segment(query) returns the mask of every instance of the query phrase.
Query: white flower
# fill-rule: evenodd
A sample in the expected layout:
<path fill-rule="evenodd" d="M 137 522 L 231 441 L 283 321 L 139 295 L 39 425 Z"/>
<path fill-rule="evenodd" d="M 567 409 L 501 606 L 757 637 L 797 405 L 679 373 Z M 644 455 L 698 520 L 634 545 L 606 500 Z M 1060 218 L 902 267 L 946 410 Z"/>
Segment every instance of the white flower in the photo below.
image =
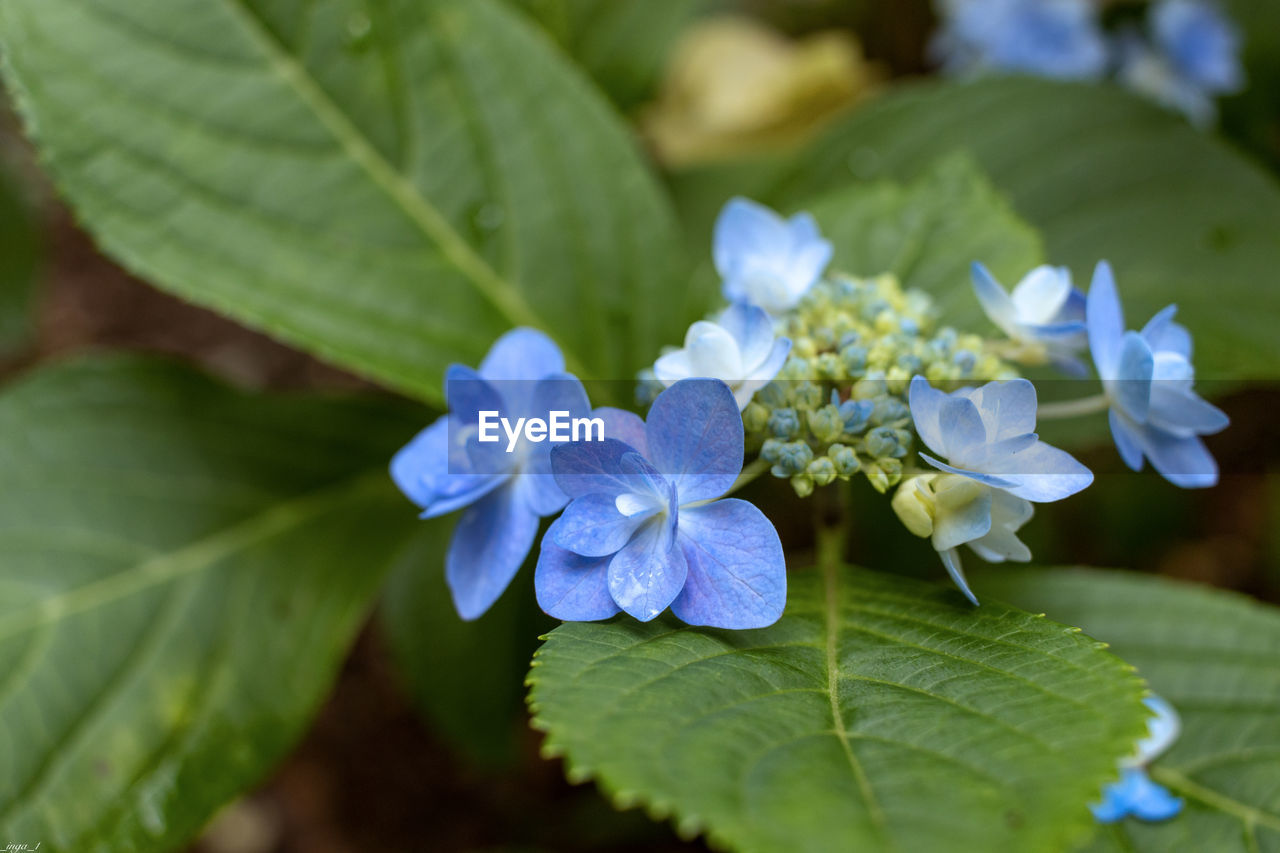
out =
<path fill-rule="evenodd" d="M 1009 294 L 983 265 L 975 262 L 972 266 L 972 278 L 974 290 L 986 314 L 1011 340 L 1027 345 L 1030 349 L 1029 355 L 1044 355 L 1068 372 L 1082 375 L 1085 367 L 1074 355 L 1087 344 L 1085 326 L 1085 295 L 1073 287 L 1070 271 L 1064 267 L 1041 266 L 1029 271 Z"/>
<path fill-rule="evenodd" d="M 684 348 L 660 357 L 654 365 L 655 376 L 667 386 L 686 378 L 710 378 L 722 380 L 731 388 L 740 411 L 747 406 L 755 392 L 776 376 L 786 360 L 790 347 L 789 339 L 775 337 L 773 321 L 762 308 L 735 302 L 714 321 L 698 321 L 691 325 L 686 334 Z"/>

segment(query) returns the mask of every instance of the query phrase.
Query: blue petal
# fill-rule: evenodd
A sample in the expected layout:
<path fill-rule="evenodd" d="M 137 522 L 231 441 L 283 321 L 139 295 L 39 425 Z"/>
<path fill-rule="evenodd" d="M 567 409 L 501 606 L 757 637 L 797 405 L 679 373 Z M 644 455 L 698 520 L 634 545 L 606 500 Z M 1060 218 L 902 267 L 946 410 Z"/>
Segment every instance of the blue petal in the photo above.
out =
<path fill-rule="evenodd" d="M 1016 321 L 1016 309 L 1010 296 L 994 278 L 983 264 L 975 262 L 971 264 L 971 275 L 974 291 L 986 315 L 993 323 L 1007 334 L 1013 329 Z"/>
<path fill-rule="evenodd" d="M 775 336 L 773 320 L 763 308 L 741 302 L 735 302 L 722 312 L 716 321 L 737 342 L 742 366 L 749 370 L 764 361 L 774 346 Z"/>
<path fill-rule="evenodd" d="M 955 393 L 970 400 L 977 408 L 985 427 L 987 442 L 996 442 L 1035 432 L 1037 405 L 1037 395 L 1034 384 L 1025 379 L 989 382 L 977 388 L 962 388 Z"/>
<path fill-rule="evenodd" d="M 598 407 L 592 412 L 592 416 L 601 418 L 605 425 L 605 437 L 621 441 L 629 445 L 644 457 L 648 458 L 649 452 L 645 430 L 644 420 L 633 412 L 613 407 Z"/>
<path fill-rule="evenodd" d="M 1154 357 L 1147 343 L 1137 332 L 1127 332 L 1123 335 L 1121 350 L 1115 375 L 1108 379 L 1109 389 L 1117 406 L 1128 416 L 1139 422 L 1145 422 L 1150 404 L 1152 378 L 1154 373 Z"/>
<path fill-rule="evenodd" d="M 551 515 L 563 507 L 569 499 L 555 481 L 551 467 L 550 454 L 554 445 L 549 434 L 547 441 L 536 443 L 524 443 L 525 458 L 519 474 L 520 486 L 531 509 L 541 516 Z M 533 383 L 529 402 L 530 408 L 528 416 L 536 416 L 548 421 L 552 412 L 566 412 L 569 419 L 588 417 L 591 413 L 586 393 L 580 381 L 569 374 L 556 374 Z"/>
<path fill-rule="evenodd" d="M 742 470 L 744 449 L 744 428 L 736 401 L 727 384 L 717 380 L 687 379 L 676 383 L 661 393 L 653 404 L 646 422 L 646 431 L 650 454 L 649 459 L 659 471 L 676 485 L 681 504 L 718 497 L 728 491 Z"/>
<path fill-rule="evenodd" d="M 784 554 L 776 529 L 758 508 L 747 502 L 731 498 L 698 507 L 682 509 L 679 525 L 679 539 L 688 567 L 687 579 L 681 592 L 671 605 L 674 615 L 689 624 L 731 629 L 761 628 L 772 624 L 782 615 L 786 599 L 786 574 Z"/>
<path fill-rule="evenodd" d="M 1105 379 L 1114 377 L 1120 356 L 1121 339 L 1124 333 L 1123 313 L 1111 267 L 1106 261 L 1100 261 L 1096 267 L 1086 301 L 1088 335 L 1090 348 L 1099 376 Z"/>
<path fill-rule="evenodd" d="M 1124 419 L 1122 415 L 1112 408 L 1109 412 L 1109 422 L 1113 439 L 1120 456 L 1127 467 L 1134 471 L 1141 471 L 1144 463 L 1143 452 L 1136 433 L 1137 427 Z"/>
<path fill-rule="evenodd" d="M 502 430 L 498 429 L 498 441 L 479 442 L 480 412 L 496 412 L 498 417 L 512 416 L 512 406 L 505 400 L 497 389 L 472 368 L 455 364 L 446 369 L 445 389 L 452 433 L 450 437 L 450 470 L 456 473 L 465 472 L 480 474 L 508 473 L 515 464 L 516 456 L 506 452 L 507 442 Z"/>
<path fill-rule="evenodd" d="M 407 497 L 424 510 L 423 517 L 434 517 L 451 512 L 473 503 L 508 479 L 502 475 L 450 473 L 448 442 L 452 432 L 447 417 L 442 417 L 423 430 L 393 457 L 390 467 L 392 479 Z"/>
<path fill-rule="evenodd" d="M 557 485 L 571 499 L 595 493 L 615 495 L 643 491 L 648 487 L 649 479 L 637 476 L 633 470 L 623 468 L 623 457 L 638 455 L 632 445 L 607 437 L 603 442 L 575 442 L 554 447 L 551 452 L 551 466 Z"/>
<path fill-rule="evenodd" d="M 992 524 L 991 508 L 992 504 L 992 490 L 983 488 L 980 495 L 962 506 L 944 513 L 940 512 L 935 520 L 931 541 L 936 550 L 942 553 L 985 536 L 990 531 Z"/>
<path fill-rule="evenodd" d="M 611 495 L 591 494 L 573 499 L 555 525 L 555 536 L 552 541 L 561 548 L 584 556 L 603 557 L 614 554 L 626 544 L 636 530 L 652 513 L 639 513 L 628 516 L 618 511 L 615 497 Z"/>
<path fill-rule="evenodd" d="M 979 450 L 988 440 L 987 429 L 981 413 L 971 400 L 959 395 L 950 395 L 942 404 L 939 411 L 938 424 L 945 450 L 944 454 L 948 459 L 955 460 L 969 452 Z"/>
<path fill-rule="evenodd" d="M 1177 382 L 1157 382 L 1153 384 L 1148 421 L 1154 426 L 1179 435 L 1204 435 L 1218 433 L 1229 425 L 1229 418 L 1225 413 L 1193 392 L 1180 387 Z"/>
<path fill-rule="evenodd" d="M 1060 500 L 1087 488 L 1093 481 L 1093 474 L 1088 468 L 1066 452 L 1039 440 L 1024 449 L 989 464 L 985 470 L 1005 480 L 1009 484 L 1003 487 L 1011 494 L 1028 501 L 1040 503 Z"/>
<path fill-rule="evenodd" d="M 928 448 L 939 455 L 948 456 L 940 424 L 941 405 L 948 399 L 948 395 L 932 386 L 924 376 L 917 375 L 912 378 L 909 388 L 909 407 L 916 429 L 917 434 Z"/>
<path fill-rule="evenodd" d="M 1183 488 L 1206 488 L 1216 485 L 1218 478 L 1218 468 L 1216 462 L 1199 437 L 1174 435 L 1151 425 L 1141 425 L 1133 432 L 1145 455 L 1160 474 L 1171 483 Z"/>
<path fill-rule="evenodd" d="M 959 554 L 955 549 L 939 552 L 940 557 L 952 580 L 971 603 L 977 606 L 979 602 L 969 586 L 965 576 Z"/>
<path fill-rule="evenodd" d="M 1180 812 L 1183 804 L 1181 800 L 1175 797 L 1165 788 L 1150 780 L 1145 771 L 1137 766 L 1123 769 L 1120 780 L 1104 788 L 1102 803 L 1089 806 L 1095 817 L 1101 823 L 1114 823 L 1130 815 L 1146 821 L 1157 821 L 1171 818 Z"/>
<path fill-rule="evenodd" d="M 584 557 L 559 548 L 554 542 L 560 520 L 556 520 L 548 529 L 543 539 L 535 573 L 535 589 L 539 606 L 552 617 L 567 621 L 591 621 L 609 618 L 620 611 L 609 592 L 607 578 L 609 559 Z"/>
<path fill-rule="evenodd" d="M 642 527 L 625 547 L 611 558 L 608 569 L 608 584 L 611 596 L 620 608 L 642 622 L 652 620 L 670 605 L 684 586 L 688 570 L 687 561 L 668 518 L 652 518 Z"/>
<path fill-rule="evenodd" d="M 1153 352 L 1173 352 L 1189 360 L 1192 355 L 1192 340 L 1188 331 L 1181 325 L 1172 321 L 1178 307 L 1172 304 L 1159 311 L 1142 329 L 1141 334 L 1150 346 Z"/>
<path fill-rule="evenodd" d="M 714 263 L 719 274 L 726 278 L 733 276 L 745 259 L 758 255 L 783 255 L 787 250 L 789 241 L 785 223 L 780 216 L 769 208 L 741 197 L 735 197 L 729 201 L 721 211 L 714 227 L 713 246 Z"/>
<path fill-rule="evenodd" d="M 1011 481 L 991 474 L 955 467 L 940 461 L 926 454 L 920 453 L 921 458 L 934 467 L 945 472 L 957 474 L 995 488 L 1008 488 L 1014 485 Z"/>
<path fill-rule="evenodd" d="M 456 610 L 463 619 L 472 620 L 485 613 L 507 587 L 528 554 L 537 532 L 538 516 L 525 507 L 515 489 L 508 485 L 492 492 L 465 512 L 455 528 L 446 558 L 446 579 L 451 589 Z"/>
<path fill-rule="evenodd" d="M 1136 749 L 1137 755 L 1136 764 L 1148 764 L 1165 751 L 1174 743 L 1180 734 L 1181 726 L 1179 716 L 1170 703 L 1155 694 L 1144 698 L 1144 703 L 1154 714 L 1148 720 L 1148 735 L 1138 742 Z"/>
<path fill-rule="evenodd" d="M 493 345 L 480 365 L 479 373 L 483 378 L 494 381 L 533 380 L 565 371 L 564 357 L 556 344 L 545 334 L 535 329 L 520 327 L 505 333 Z"/>

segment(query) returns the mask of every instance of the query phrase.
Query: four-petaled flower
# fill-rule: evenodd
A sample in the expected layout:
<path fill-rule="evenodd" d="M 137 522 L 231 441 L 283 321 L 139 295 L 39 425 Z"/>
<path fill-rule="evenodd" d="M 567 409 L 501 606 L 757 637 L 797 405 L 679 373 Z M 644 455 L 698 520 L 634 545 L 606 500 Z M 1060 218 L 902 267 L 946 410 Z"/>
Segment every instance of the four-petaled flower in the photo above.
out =
<path fill-rule="evenodd" d="M 422 517 L 432 518 L 469 506 L 455 527 L 445 560 L 446 576 L 458 614 L 465 619 L 477 619 L 493 604 L 509 584 L 532 547 L 541 517 L 557 513 L 568 500 L 550 473 L 550 442 L 530 443 L 523 435 L 510 453 L 505 442 L 481 443 L 478 434 L 479 412 L 487 410 L 508 418 L 545 417 L 552 411 L 566 411 L 572 418 L 589 415 L 588 398 L 579 380 L 564 372 L 563 354 L 545 334 L 521 327 L 498 338 L 477 370 L 454 364 L 446 372 L 446 392 L 450 411 L 412 439 L 391 461 L 391 475 L 400 490 L 423 510 Z"/>
<path fill-rule="evenodd" d="M 815 221 L 809 213 L 800 213 L 786 221 L 771 209 L 743 198 L 733 198 L 724 206 L 715 225 L 713 253 L 716 268 L 722 279 L 723 294 L 731 302 L 746 302 L 760 306 L 774 316 L 780 314 L 797 304 L 824 272 L 832 257 L 833 246 L 822 237 Z"/>
<path fill-rule="evenodd" d="M 781 616 L 786 596 L 785 563 L 776 529 L 754 505 L 738 499 L 717 499 L 731 489 L 743 465 L 744 433 L 741 418 L 729 387 L 717 380 L 686 379 L 660 393 L 646 419 L 615 410 L 609 413 L 604 442 L 576 442 L 555 447 L 550 458 L 556 481 L 572 500 L 544 537 L 535 577 L 538 604 L 550 615 L 567 620 L 599 620 L 623 610 L 641 621 L 649 621 L 670 606 L 675 616 L 690 624 L 739 629 L 768 626 Z"/>
<path fill-rule="evenodd" d="M 939 0 L 945 23 L 931 50 L 942 59 L 949 70 L 992 69 L 1013 72 L 1024 72 L 1065 79 L 1097 78 L 1105 71 L 1108 60 L 1107 45 L 1098 23 L 1096 5 L 1088 0 Z"/>
<path fill-rule="evenodd" d="M 1148 720 L 1148 735 L 1138 742 L 1134 755 L 1120 761 L 1120 780 L 1104 788 L 1101 802 L 1089 806 L 1098 822 L 1107 823 L 1117 822 L 1130 815 L 1146 821 L 1160 821 L 1173 817 L 1181 811 L 1184 802 L 1150 779 L 1146 770 L 1147 766 L 1176 740 L 1180 731 L 1180 721 L 1175 711 L 1167 701 L 1153 695 L 1143 700 L 1154 715 Z"/>
<path fill-rule="evenodd" d="M 791 342 L 785 337 L 775 337 L 773 320 L 761 307 L 735 302 L 713 321 L 698 321 L 691 325 L 686 334 L 683 349 L 663 355 L 653 367 L 656 378 L 668 386 L 687 378 L 710 378 L 723 380 L 731 388 L 740 410 L 747 406 L 755 392 L 776 376 L 786 360 Z"/>
<path fill-rule="evenodd" d="M 1044 355 L 1061 368 L 1073 374 L 1083 375 L 1086 367 L 1074 355 L 1087 344 L 1085 321 L 1085 295 L 1073 286 L 1069 269 L 1065 267 L 1040 266 L 1032 270 L 1008 294 L 981 262 L 972 264 L 972 279 L 975 292 L 986 314 L 1009 338 L 1026 346 L 1028 356 Z"/>
<path fill-rule="evenodd" d="M 1121 305 L 1110 265 L 1102 261 L 1096 268 L 1087 299 L 1087 320 L 1090 349 L 1110 407 L 1109 416 L 1112 435 L 1125 465 L 1136 471 L 1142 469 L 1144 456 L 1169 482 L 1185 488 L 1208 487 L 1218 482 L 1217 464 L 1199 436 L 1216 433 L 1229 425 L 1229 419 L 1221 410 L 1199 397 L 1192 389 L 1194 373 L 1190 360 L 1193 343 L 1186 329 L 1172 320 L 1177 306 L 1170 305 L 1156 314 L 1140 332 L 1125 331 Z"/>
<path fill-rule="evenodd" d="M 934 543 L 951 577 L 970 600 L 978 603 L 967 585 L 956 548 L 967 543 L 983 558 L 1026 560 L 1031 555 L 1013 533 L 1031 516 L 1030 503 L 1061 500 L 1089 486 L 1093 479 L 1092 473 L 1070 455 L 1039 440 L 1035 432 L 1037 401 L 1034 385 L 1023 379 L 988 383 L 978 388 L 963 388 L 949 394 L 933 388 L 923 376 L 915 376 L 909 388 L 910 411 L 919 437 L 929 449 L 948 461 L 944 462 L 921 452 L 921 458 L 939 470 L 972 481 L 973 486 L 948 479 L 931 482 L 933 502 L 930 532 L 922 533 L 923 523 L 916 514 L 916 535 L 935 535 Z M 918 489 L 919 483 L 909 481 L 903 485 Z M 931 495 L 911 496 L 920 501 Z"/>

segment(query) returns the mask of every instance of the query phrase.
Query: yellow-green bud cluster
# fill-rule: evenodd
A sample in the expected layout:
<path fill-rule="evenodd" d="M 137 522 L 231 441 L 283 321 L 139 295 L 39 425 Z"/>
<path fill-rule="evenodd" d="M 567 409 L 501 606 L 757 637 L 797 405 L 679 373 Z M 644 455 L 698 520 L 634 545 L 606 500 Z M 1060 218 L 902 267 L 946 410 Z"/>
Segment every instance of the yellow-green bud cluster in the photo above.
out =
<path fill-rule="evenodd" d="M 881 493 L 899 483 L 915 437 L 905 394 L 912 375 L 923 375 L 942 388 L 1018 375 L 995 354 L 993 344 L 976 335 L 963 335 L 948 327 L 935 330 L 931 300 L 921 292 L 902 289 L 894 275 L 866 279 L 838 276 L 818 282 L 798 305 L 778 321 L 778 331 L 792 340 L 791 356 L 777 377 L 758 392 L 742 413 L 749 440 L 759 441 L 760 456 L 771 464 L 772 475 L 789 479 L 799 496 L 808 496 L 814 489 L 861 473 Z"/>

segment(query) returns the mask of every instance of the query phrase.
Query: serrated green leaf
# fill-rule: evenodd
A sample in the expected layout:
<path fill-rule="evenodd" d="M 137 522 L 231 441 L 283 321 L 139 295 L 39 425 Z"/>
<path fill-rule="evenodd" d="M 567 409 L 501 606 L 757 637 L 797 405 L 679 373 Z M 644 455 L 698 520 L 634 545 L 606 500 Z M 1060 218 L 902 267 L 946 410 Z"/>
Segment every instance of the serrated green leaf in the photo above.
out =
<path fill-rule="evenodd" d="M 525 734 L 523 676 L 541 635 L 555 623 L 537 608 L 531 580 L 532 565 L 525 567 L 504 595 L 479 619 L 465 622 L 457 616 L 444 577 L 444 557 L 455 519 L 443 518 L 423 522 L 424 532 L 398 559 L 385 588 L 381 610 L 383 627 L 406 688 L 434 731 L 475 763 L 495 769 L 515 762 Z"/>
<path fill-rule="evenodd" d="M 397 495 L 384 469 L 389 453 L 413 431 L 416 415 L 398 403 L 243 395 L 177 366 L 132 358 L 115 358 L 41 370 L 0 394 L 0 478 L 6 484 L 0 496 L 0 838 L 58 851 L 164 851 L 180 847 L 230 798 L 260 779 L 303 730 L 326 692 L 390 564 L 419 529 L 413 508 Z"/>
<path fill-rule="evenodd" d="M 550 0 L 508 0 L 524 9 L 541 24 L 569 56 L 577 62 L 621 109 L 630 110 L 652 95 L 667 62 L 670 51 L 681 31 L 710 4 L 705 0 Z"/>
<path fill-rule="evenodd" d="M 672 816 L 687 831 L 705 830 L 713 842 L 742 851 L 921 850 L 1020 851 L 1058 849 L 1089 831 L 1088 802 L 1144 728 L 1140 683 L 1128 667 L 1079 633 L 1030 614 L 993 604 L 974 609 L 951 589 L 859 570 L 792 571 L 787 612 L 768 629 L 736 632 L 687 627 L 671 621 L 564 624 L 550 634 L 529 675 L 536 726 L 547 731 L 546 752 L 565 756 L 571 779 L 596 778 L 621 805 L 644 803 L 655 816 Z"/>
<path fill-rule="evenodd" d="M 987 327 L 969 284 L 971 262 L 981 257 L 996 275 L 1012 279 L 1042 262 L 1043 252 L 1038 234 L 1014 214 L 1007 201 L 996 192 L 970 157 L 959 155 L 941 160 L 908 186 L 886 181 L 851 185 L 817 197 L 807 206 L 835 247 L 833 268 L 859 275 L 893 272 L 906 285 L 932 294 L 945 322 L 966 329 L 982 330 Z"/>
<path fill-rule="evenodd" d="M 680 248 L 668 209 L 626 131 L 601 98 L 537 31 L 500 3 L 477 0 L 1 0 L 0 33 L 10 83 L 51 173 L 103 247 L 131 270 L 186 299 L 208 306 L 385 384 L 438 401 L 444 366 L 453 361 L 475 363 L 498 334 L 515 324 L 542 326 L 559 338 L 576 373 L 601 378 L 629 377 L 684 325 L 671 303 L 687 290 L 673 270 Z"/>
<path fill-rule="evenodd" d="M 1179 318 L 1196 336 L 1198 374 L 1202 377 L 1240 379 L 1269 375 L 1280 356 L 1280 336 L 1274 335 L 1274 318 L 1280 315 L 1280 289 L 1260 287 L 1280 264 L 1280 191 L 1273 177 L 1211 136 L 1192 129 L 1183 120 L 1114 87 L 1012 77 L 904 86 L 862 107 L 784 165 L 772 164 L 754 190 L 764 201 L 799 209 L 847 181 L 883 178 L 906 179 L 920 173 L 943 154 L 963 149 L 971 153 L 998 189 L 1009 195 L 1015 210 L 1044 236 L 1048 262 L 1071 266 L 1079 283 L 1086 286 L 1096 261 L 1106 258 L 1114 264 L 1130 325 L 1139 325 L 1165 304 L 1179 303 Z"/>
<path fill-rule="evenodd" d="M 1197 585 L 1131 573 L 1093 570 L 1001 570 L 978 571 L 973 587 L 984 595 L 1047 611 L 1052 618 L 1081 627 L 1092 636 L 1110 643 L 1115 653 L 1136 666 L 1153 690 L 1177 708 L 1184 728 L 1178 741 L 1153 767 L 1151 776 L 1185 799 L 1185 813 L 1169 821 L 1152 825 L 1129 819 L 1120 826 L 1100 829 L 1091 849 L 1161 853 L 1198 853 L 1202 851 L 1255 853 L 1280 849 L 1280 611 L 1236 594 Z"/>

